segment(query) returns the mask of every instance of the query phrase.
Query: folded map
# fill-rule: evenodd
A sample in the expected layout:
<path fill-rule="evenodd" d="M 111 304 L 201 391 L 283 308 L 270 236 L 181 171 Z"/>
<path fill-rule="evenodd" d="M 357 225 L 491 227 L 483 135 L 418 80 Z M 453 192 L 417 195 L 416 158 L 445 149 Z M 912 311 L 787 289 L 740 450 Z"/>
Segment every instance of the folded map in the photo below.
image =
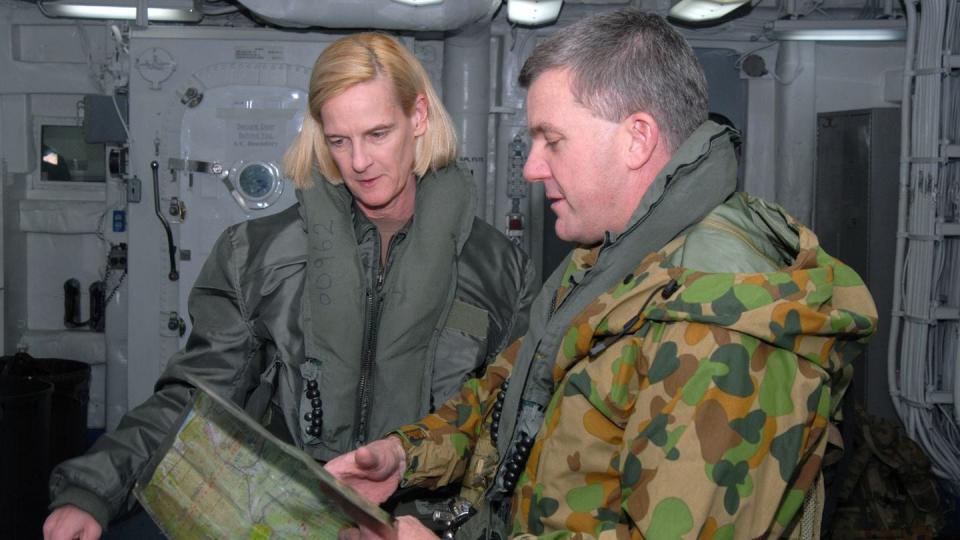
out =
<path fill-rule="evenodd" d="M 336 538 L 341 529 L 359 524 L 386 538 L 396 538 L 391 516 L 322 469 L 321 465 L 304 452 L 279 440 L 233 403 L 219 396 L 201 381 L 190 378 L 197 390 L 192 407 L 186 412 L 178 429 L 168 437 L 133 491 L 149 514 L 168 537 L 176 539 L 211 538 L 217 539 Z"/>

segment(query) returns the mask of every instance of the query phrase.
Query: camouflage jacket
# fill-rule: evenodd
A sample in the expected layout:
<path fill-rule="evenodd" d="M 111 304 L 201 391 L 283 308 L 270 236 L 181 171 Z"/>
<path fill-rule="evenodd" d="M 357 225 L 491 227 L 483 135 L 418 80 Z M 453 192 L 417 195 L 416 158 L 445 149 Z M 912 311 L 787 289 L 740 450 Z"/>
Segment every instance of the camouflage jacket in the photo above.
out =
<path fill-rule="evenodd" d="M 828 420 L 848 379 L 849 362 L 861 351 L 877 320 L 873 301 L 855 272 L 820 249 L 814 234 L 774 206 L 738 193 L 657 252 L 649 253 L 627 277 L 583 309 L 568 328 L 553 367 L 554 393 L 513 495 L 511 528 L 514 536 L 652 538 L 752 538 L 779 534 L 791 521 L 819 472 Z M 471 380 L 456 398 L 419 423 L 398 430 L 409 458 L 403 484 L 436 487 L 462 479 L 466 496 L 477 499 L 489 484 L 499 456 L 490 436 L 496 400 L 512 370 L 520 340 L 504 351 L 481 379 Z M 691 247 L 712 244 L 734 261 L 756 258 L 753 267 L 769 266 L 769 271 L 739 272 L 703 271 L 712 264 Z M 599 248 L 575 250 L 561 282 L 593 265 Z"/>

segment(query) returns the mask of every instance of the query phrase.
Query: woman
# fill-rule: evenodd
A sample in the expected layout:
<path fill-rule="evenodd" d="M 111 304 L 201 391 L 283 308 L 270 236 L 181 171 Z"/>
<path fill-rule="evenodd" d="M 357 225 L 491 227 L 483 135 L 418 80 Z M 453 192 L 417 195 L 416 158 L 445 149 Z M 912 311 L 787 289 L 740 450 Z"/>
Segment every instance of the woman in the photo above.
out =
<path fill-rule="evenodd" d="M 419 62 L 391 36 L 367 33 L 344 37 L 328 47 L 317 60 L 311 78 L 308 111 L 300 134 L 285 156 L 286 169 L 298 187 L 299 205 L 276 215 L 235 225 L 221 236 L 191 292 L 190 312 L 195 324 L 186 348 L 172 359 L 150 399 L 127 415 L 116 431 L 101 438 L 86 455 L 61 464 L 50 477 L 54 511 L 43 526 L 46 539 L 97 538 L 109 520 L 131 509 L 135 502 L 130 493 L 138 473 L 193 396 L 185 375 L 197 375 L 266 424 L 273 432 L 323 462 L 423 416 L 456 392 L 464 380 L 482 370 L 500 349 L 525 331 L 527 309 L 535 290 L 532 268 L 522 253 L 493 228 L 474 217 L 474 193 L 469 175 L 454 167 L 456 141 L 450 121 Z"/>

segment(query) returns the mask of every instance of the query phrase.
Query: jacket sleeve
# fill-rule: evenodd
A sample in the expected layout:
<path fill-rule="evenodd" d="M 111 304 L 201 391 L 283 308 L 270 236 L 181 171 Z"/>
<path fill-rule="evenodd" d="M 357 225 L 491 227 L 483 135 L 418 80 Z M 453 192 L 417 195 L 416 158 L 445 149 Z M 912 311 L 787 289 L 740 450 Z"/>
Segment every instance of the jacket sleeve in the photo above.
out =
<path fill-rule="evenodd" d="M 534 267 L 530 259 L 511 244 L 507 244 L 519 261 L 518 284 L 499 343 L 492 344 L 499 353 L 485 369 L 482 377 L 467 380 L 457 393 L 435 412 L 416 423 L 399 428 L 393 433 L 399 436 L 407 453 L 408 470 L 403 481 L 403 487 L 415 486 L 436 488 L 460 480 L 480 433 L 483 420 L 488 413 L 498 390 L 511 371 L 524 334 L 528 325 L 530 308 L 539 288 Z"/>
<path fill-rule="evenodd" d="M 261 348 L 251 329 L 248 307 L 244 303 L 239 284 L 239 259 L 234 239 L 236 228 L 230 228 L 220 237 L 204 266 L 190 294 L 189 310 L 193 327 L 185 349 L 175 355 L 155 386 L 155 393 L 143 403 L 126 414 L 115 431 L 103 435 L 85 455 L 66 461 L 55 468 L 50 479 L 51 508 L 72 504 L 90 512 L 104 528 L 110 520 L 130 510 L 136 502 L 131 490 L 151 456 L 192 398 L 193 388 L 184 380 L 187 374 L 202 378 L 223 395 L 240 403 L 259 375 L 254 358 L 261 354 Z"/>
<path fill-rule="evenodd" d="M 406 455 L 407 469 L 401 482 L 401 487 L 419 487 L 435 489 L 461 480 L 481 433 L 484 422 L 504 381 L 509 377 L 522 341 L 518 339 L 500 353 L 492 364 L 488 365 L 482 377 L 468 380 L 461 388 L 459 394 L 446 402 L 434 413 L 413 424 L 401 427 L 393 433 L 401 439 Z"/>
<path fill-rule="evenodd" d="M 636 362 L 624 395 L 615 383 L 595 382 L 594 391 L 609 388 L 611 393 L 590 404 L 604 407 L 584 415 L 563 415 L 561 422 L 578 423 L 574 431 L 563 433 L 581 441 L 603 437 L 606 441 L 579 445 L 616 469 L 584 475 L 570 469 L 566 463 L 539 465 L 539 474 L 546 479 L 562 478 L 558 507 L 544 522 L 551 538 L 562 537 L 564 530 L 583 538 L 741 538 L 776 537 L 789 525 L 817 477 L 824 447 L 830 396 L 826 371 L 795 354 L 742 334 L 696 323 L 655 323 L 643 337 L 631 336 L 621 339 L 592 362 L 622 362 L 635 354 Z M 622 405 L 622 438 L 599 418 L 617 417 L 614 404 Z M 530 522 L 529 507 L 547 508 L 546 503 L 525 500 L 515 520 Z M 566 385 L 564 400 L 583 401 L 571 385 Z M 536 538 L 526 533 L 519 538 Z"/>

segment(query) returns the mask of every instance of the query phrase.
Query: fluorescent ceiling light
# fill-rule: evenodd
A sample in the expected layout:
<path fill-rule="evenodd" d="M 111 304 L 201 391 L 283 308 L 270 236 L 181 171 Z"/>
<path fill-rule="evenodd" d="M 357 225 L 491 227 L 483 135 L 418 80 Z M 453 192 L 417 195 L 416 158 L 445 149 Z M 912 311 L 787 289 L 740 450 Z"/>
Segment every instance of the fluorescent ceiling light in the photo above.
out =
<path fill-rule="evenodd" d="M 698 22 L 718 19 L 728 14 L 748 2 L 750 0 L 681 0 L 669 10 L 669 17 L 690 22 Z"/>
<path fill-rule="evenodd" d="M 776 20 L 768 28 L 768 36 L 773 39 L 782 40 L 848 41 L 903 41 L 906 36 L 905 22 L 901 19 L 883 19 L 881 20 Z"/>
<path fill-rule="evenodd" d="M 507 15 L 509 21 L 514 23 L 533 26 L 546 24 L 554 22 L 557 18 L 562 5 L 562 0 L 507 0 L 507 4 L 508 8 Z"/>
<path fill-rule="evenodd" d="M 40 10 L 49 17 L 85 18 L 100 19 L 136 20 L 136 1 L 126 0 L 114 0 L 110 1 L 96 0 L 47 0 L 37 3 Z M 192 1 L 163 1 L 149 0 L 147 11 L 148 19 L 154 21 L 181 22 L 198 22 L 203 18 L 203 14 Z"/>

